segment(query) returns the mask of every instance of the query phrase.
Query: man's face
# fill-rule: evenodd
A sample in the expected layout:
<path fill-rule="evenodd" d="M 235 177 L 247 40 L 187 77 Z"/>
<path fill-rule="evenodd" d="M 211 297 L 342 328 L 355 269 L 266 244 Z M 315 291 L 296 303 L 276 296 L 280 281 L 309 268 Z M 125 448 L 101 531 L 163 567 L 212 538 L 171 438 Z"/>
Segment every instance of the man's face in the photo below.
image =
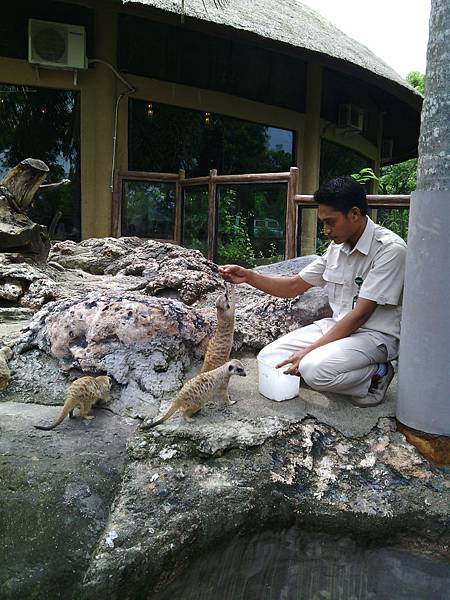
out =
<path fill-rule="evenodd" d="M 361 216 L 358 208 L 352 208 L 346 216 L 341 212 L 336 210 L 330 206 L 326 205 L 319 205 L 318 210 L 318 217 L 322 222 L 325 235 L 337 244 L 340 244 L 350 240 L 358 230 Z"/>

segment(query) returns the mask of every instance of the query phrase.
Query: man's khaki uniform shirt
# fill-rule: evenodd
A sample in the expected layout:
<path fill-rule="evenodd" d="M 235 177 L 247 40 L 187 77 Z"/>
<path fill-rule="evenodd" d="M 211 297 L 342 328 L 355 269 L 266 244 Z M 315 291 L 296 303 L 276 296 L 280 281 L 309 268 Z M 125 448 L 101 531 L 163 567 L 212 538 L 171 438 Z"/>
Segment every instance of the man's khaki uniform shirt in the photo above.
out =
<path fill-rule="evenodd" d="M 389 360 L 397 357 L 400 332 L 401 309 L 406 253 L 406 244 L 403 239 L 389 230 L 376 224 L 367 216 L 367 225 L 362 235 L 352 250 L 348 243 L 338 244 L 331 242 L 325 254 L 312 262 L 299 273 L 300 277 L 312 285 L 326 288 L 333 317 L 315 322 L 321 329 L 324 334 L 338 321 L 354 308 L 358 297 L 374 301 L 378 305 L 371 316 L 357 332 L 365 332 L 371 336 L 377 344 L 385 344 Z"/>

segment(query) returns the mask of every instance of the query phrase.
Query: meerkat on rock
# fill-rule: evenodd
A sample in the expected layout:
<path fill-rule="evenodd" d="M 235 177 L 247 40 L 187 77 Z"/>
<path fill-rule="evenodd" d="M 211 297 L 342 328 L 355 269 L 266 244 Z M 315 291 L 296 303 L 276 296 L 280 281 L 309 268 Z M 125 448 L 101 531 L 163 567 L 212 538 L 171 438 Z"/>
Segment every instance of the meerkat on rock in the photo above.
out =
<path fill-rule="evenodd" d="M 111 379 L 107 376 L 86 376 L 77 379 L 72 382 L 67 392 L 64 405 L 58 418 L 51 426 L 43 426 L 35 425 L 34 427 L 41 430 L 52 430 L 64 420 L 67 415 L 73 419 L 73 412 L 75 408 L 79 407 L 79 415 L 83 418 L 89 420 L 95 417 L 87 415 L 92 408 L 100 399 L 106 402 L 110 400 Z"/>
<path fill-rule="evenodd" d="M 235 296 L 234 287 L 225 285 L 225 292 L 219 295 L 216 301 L 217 319 L 217 325 L 215 333 L 209 342 L 202 367 L 200 372 L 203 373 L 210 371 L 224 364 L 229 361 L 234 337 L 235 319 Z M 237 401 L 231 401 L 226 383 L 221 391 L 220 389 L 220 395 L 227 395 L 227 403 L 233 404 Z"/>
<path fill-rule="evenodd" d="M 7 346 L 0 349 L 0 390 L 6 389 L 9 384 L 11 376 L 11 373 L 7 363 L 7 361 L 11 358 L 12 354 L 11 348 Z"/>
<path fill-rule="evenodd" d="M 246 376 L 244 365 L 238 360 L 234 359 L 219 367 L 205 373 L 201 373 L 191 379 L 182 387 L 168 411 L 162 417 L 157 420 L 142 426 L 141 429 L 145 430 L 156 426 L 164 422 L 172 416 L 176 411 L 181 410 L 186 421 L 192 421 L 191 417 L 201 409 L 214 395 L 223 391 L 227 392 L 227 387 L 231 376 Z M 224 393 L 224 400 L 228 402 L 228 394 Z"/>
<path fill-rule="evenodd" d="M 235 322 L 235 294 L 233 286 L 226 287 L 225 292 L 219 295 L 215 304 L 217 312 L 217 325 L 215 333 L 209 342 L 201 371 L 201 373 L 207 372 L 221 366 L 229 360 L 233 342 Z"/>

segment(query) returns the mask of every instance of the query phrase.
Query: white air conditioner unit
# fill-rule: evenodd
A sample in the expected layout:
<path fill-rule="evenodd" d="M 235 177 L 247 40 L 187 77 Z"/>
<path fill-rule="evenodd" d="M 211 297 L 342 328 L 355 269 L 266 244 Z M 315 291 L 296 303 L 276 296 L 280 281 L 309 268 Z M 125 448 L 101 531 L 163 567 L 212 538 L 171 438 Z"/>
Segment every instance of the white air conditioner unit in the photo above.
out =
<path fill-rule="evenodd" d="M 348 131 L 358 132 L 362 132 L 364 123 L 364 114 L 362 109 L 352 104 L 339 104 L 338 119 L 338 128 L 347 130 Z"/>
<path fill-rule="evenodd" d="M 86 39 L 85 30 L 83 26 L 29 19 L 28 24 L 28 37 L 29 41 L 28 52 L 28 62 L 46 67 L 68 69 L 83 69 L 87 68 L 85 44 Z"/>
<path fill-rule="evenodd" d="M 381 149 L 381 161 L 382 163 L 387 162 L 391 160 L 393 156 L 393 140 L 391 139 L 384 139 L 382 140 Z"/>

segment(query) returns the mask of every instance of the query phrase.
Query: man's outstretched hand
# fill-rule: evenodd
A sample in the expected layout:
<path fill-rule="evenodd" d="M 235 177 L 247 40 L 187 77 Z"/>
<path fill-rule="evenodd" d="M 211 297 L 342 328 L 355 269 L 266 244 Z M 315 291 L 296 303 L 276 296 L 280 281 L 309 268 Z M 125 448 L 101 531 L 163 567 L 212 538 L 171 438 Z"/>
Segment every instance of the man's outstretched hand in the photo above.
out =
<path fill-rule="evenodd" d="M 235 284 L 245 283 L 247 279 L 248 270 L 238 265 L 230 264 L 232 265 L 227 265 L 219 266 L 219 273 L 225 281 Z"/>
<path fill-rule="evenodd" d="M 299 366 L 300 362 L 305 355 L 309 353 L 309 349 L 304 349 L 294 353 L 286 359 L 275 365 L 275 368 L 280 368 L 288 364 L 293 365 L 283 372 L 286 374 L 300 376 L 299 370 Z"/>

